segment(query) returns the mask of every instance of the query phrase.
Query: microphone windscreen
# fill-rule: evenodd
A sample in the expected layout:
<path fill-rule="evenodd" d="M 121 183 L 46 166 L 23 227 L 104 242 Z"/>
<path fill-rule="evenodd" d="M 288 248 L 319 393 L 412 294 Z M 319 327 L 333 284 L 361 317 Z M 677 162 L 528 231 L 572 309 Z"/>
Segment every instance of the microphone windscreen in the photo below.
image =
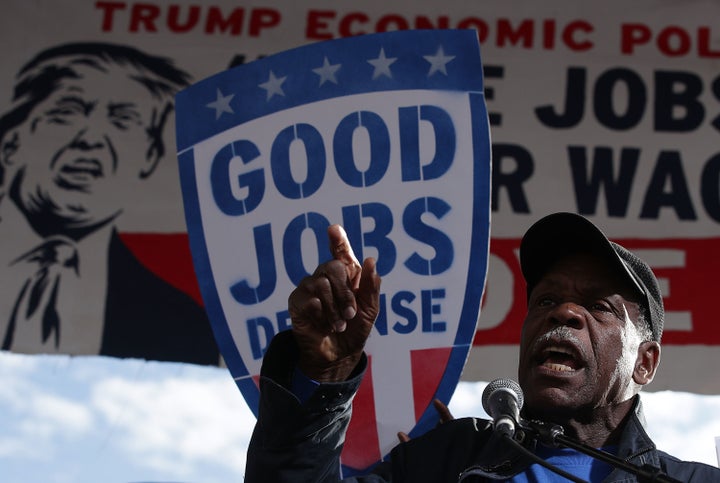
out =
<path fill-rule="evenodd" d="M 510 379 L 501 378 L 493 381 L 488 384 L 483 392 L 482 399 L 482 404 L 485 411 L 492 416 L 491 410 L 490 399 L 499 391 L 510 392 L 514 394 L 517 400 L 518 410 L 522 408 L 524 401 L 524 397 L 521 389 L 518 383 Z"/>

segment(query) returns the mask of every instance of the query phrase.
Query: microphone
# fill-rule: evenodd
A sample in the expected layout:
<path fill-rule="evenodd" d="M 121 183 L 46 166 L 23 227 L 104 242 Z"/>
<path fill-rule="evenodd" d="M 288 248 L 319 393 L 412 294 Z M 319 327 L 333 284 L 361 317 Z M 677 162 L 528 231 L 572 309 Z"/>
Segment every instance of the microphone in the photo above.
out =
<path fill-rule="evenodd" d="M 482 398 L 482 404 L 485 411 L 492 417 L 494 430 L 509 437 L 513 437 L 517 426 L 520 420 L 520 411 L 523 405 L 524 397 L 521 389 L 518 383 L 512 380 L 500 378 L 495 380 L 488 384 L 483 393 Z"/>

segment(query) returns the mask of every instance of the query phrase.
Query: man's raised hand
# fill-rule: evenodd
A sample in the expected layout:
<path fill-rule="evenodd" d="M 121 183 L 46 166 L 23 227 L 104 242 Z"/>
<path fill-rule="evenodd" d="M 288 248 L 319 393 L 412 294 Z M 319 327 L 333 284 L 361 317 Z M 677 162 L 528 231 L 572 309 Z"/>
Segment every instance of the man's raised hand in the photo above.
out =
<path fill-rule="evenodd" d="M 374 258 L 367 258 L 361 266 L 354 254 L 344 229 L 339 225 L 333 225 L 328 228 L 329 245 L 334 259 L 320 264 L 312 275 L 303 279 L 298 286 L 290 295 L 288 303 L 294 334 L 300 350 L 299 368 L 308 377 L 321 382 L 346 380 L 360 359 L 365 344 L 379 311 L 379 293 L 381 280 L 376 271 Z"/>

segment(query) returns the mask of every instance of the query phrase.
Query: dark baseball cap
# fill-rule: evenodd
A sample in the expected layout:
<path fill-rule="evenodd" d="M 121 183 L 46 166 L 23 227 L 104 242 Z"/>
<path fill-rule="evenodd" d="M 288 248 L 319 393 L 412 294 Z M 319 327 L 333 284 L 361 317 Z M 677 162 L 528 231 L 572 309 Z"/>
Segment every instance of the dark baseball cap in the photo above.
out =
<path fill-rule="evenodd" d="M 554 262 L 564 257 L 576 253 L 591 253 L 603 259 L 631 282 L 641 296 L 647 313 L 654 340 L 659 342 L 662 336 L 664 321 L 664 310 L 662 297 L 657 280 L 649 266 L 641 259 L 620 245 L 609 240 L 600 229 L 587 219 L 577 214 L 562 212 L 549 215 L 539 220 L 528 229 L 522 240 L 520 248 L 520 260 L 522 272 L 527 283 L 527 296 Z"/>

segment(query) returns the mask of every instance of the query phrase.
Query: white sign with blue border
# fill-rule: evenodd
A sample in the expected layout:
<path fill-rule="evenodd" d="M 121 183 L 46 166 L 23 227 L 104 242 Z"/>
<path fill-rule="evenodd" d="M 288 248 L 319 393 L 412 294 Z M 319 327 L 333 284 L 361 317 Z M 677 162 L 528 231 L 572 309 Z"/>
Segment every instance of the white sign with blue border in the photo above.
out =
<path fill-rule="evenodd" d="M 490 220 L 490 141 L 477 33 L 471 30 L 427 30 L 385 33 L 329 41 L 282 52 L 209 77 L 176 95 L 176 126 L 182 188 L 192 254 L 203 297 L 223 357 L 252 411 L 258 412 L 258 378 L 262 357 L 273 335 L 290 327 L 286 301 L 291 290 L 321 262 L 330 258 L 326 230 L 331 223 L 342 223 L 358 258 L 375 257 L 382 281 L 381 312 L 367 345 L 370 367 L 355 404 L 353 421 L 363 421 L 362 428 L 350 428 L 343 457 L 344 473 L 360 472 L 383 458 L 397 442 L 398 430 L 417 435 L 432 427 L 438 419 L 431 405 L 433 397 L 448 402 L 458 382 L 473 339 L 486 277 Z"/>

